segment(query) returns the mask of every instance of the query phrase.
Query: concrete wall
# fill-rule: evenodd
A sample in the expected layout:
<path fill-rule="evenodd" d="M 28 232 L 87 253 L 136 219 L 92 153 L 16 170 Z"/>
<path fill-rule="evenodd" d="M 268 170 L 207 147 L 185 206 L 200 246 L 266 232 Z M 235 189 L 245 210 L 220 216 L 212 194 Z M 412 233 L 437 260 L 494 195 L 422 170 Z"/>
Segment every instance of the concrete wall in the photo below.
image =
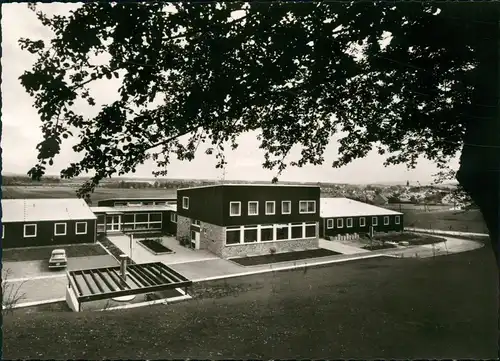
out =
<path fill-rule="evenodd" d="M 284 241 L 266 242 L 243 244 L 224 246 L 222 248 L 222 252 L 221 256 L 224 258 L 236 257 L 240 257 L 248 255 L 261 255 L 270 254 L 270 250 L 273 246 L 276 250 L 276 252 L 288 252 L 296 250 L 315 249 L 319 247 L 319 238 L 310 239 L 301 239 Z"/>

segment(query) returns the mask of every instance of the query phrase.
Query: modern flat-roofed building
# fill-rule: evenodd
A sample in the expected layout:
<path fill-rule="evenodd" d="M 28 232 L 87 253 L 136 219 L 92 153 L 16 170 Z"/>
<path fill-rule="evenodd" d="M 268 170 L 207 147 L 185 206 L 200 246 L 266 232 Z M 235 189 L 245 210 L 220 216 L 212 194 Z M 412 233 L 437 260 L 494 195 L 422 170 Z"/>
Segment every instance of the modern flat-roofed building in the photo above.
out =
<path fill-rule="evenodd" d="M 122 232 L 140 232 L 159 231 L 170 234 L 176 234 L 176 198 L 113 198 L 99 201 L 97 207 L 91 207 L 91 209 L 97 216 L 97 232 L 100 234 L 110 234 Z"/>
<path fill-rule="evenodd" d="M 372 226 L 374 233 L 380 232 L 403 231 L 403 213 L 398 212 L 342 197 L 335 197 L 333 198 L 320 198 L 321 208 L 320 237 L 327 239 L 345 235 L 351 235 L 370 234 Z"/>
<path fill-rule="evenodd" d="M 223 258 L 229 258 L 249 255 L 268 254 L 273 250 L 280 252 L 319 248 L 318 230 L 320 217 L 320 187 L 314 186 L 267 184 L 220 184 L 206 186 L 178 189 L 177 194 L 177 239 L 188 238 L 196 249 L 206 249 Z"/>
<path fill-rule="evenodd" d="M 71 198 L 58 199 L 53 198 L 49 199 L 2 199 L 2 248 L 9 248 L 86 243 L 92 243 L 96 241 L 96 217 L 87 204 L 83 199 Z"/>

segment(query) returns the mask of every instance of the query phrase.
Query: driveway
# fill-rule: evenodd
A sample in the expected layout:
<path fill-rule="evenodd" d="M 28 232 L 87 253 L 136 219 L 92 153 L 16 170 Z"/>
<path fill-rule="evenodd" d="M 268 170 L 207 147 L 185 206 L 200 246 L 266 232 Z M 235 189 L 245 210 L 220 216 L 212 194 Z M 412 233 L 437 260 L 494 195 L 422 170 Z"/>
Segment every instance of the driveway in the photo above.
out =
<path fill-rule="evenodd" d="M 119 263 L 117 261 L 112 255 L 98 255 L 100 256 L 77 257 L 72 257 L 68 258 L 68 265 L 67 269 L 58 270 L 49 270 L 47 264 L 48 260 L 25 261 L 13 262 L 3 262 L 3 272 L 8 271 L 9 272 L 8 279 L 11 280 L 38 277 L 36 278 L 45 277 L 64 276 L 66 271 L 67 270 L 115 266 Z"/>

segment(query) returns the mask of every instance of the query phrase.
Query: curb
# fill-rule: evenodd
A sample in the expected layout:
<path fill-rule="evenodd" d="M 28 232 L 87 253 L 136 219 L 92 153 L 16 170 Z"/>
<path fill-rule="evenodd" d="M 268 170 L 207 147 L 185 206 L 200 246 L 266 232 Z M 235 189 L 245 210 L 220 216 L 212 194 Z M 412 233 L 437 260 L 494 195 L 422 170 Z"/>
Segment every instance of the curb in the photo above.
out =
<path fill-rule="evenodd" d="M 61 274 L 57 275 L 37 276 L 32 277 L 28 277 L 12 279 L 9 279 L 2 281 L 6 283 L 25 282 L 33 280 L 45 279 L 60 278 L 66 277 L 66 274 Z"/>
<path fill-rule="evenodd" d="M 36 301 L 30 302 L 20 303 L 11 307 L 14 309 L 26 307 L 35 306 L 40 305 L 53 303 L 65 301 L 65 298 L 60 298 L 56 299 L 52 299 L 40 301 Z M 2 308 L 5 309 L 5 307 Z"/>
<path fill-rule="evenodd" d="M 252 275 L 272 272 L 298 269 L 302 269 L 310 267 L 346 262 L 363 259 L 382 257 L 394 257 L 389 255 L 381 254 L 369 254 L 371 255 L 360 256 L 343 259 L 337 260 L 339 259 L 312 263 L 308 264 L 304 264 L 287 266 L 275 268 L 271 268 L 260 270 L 239 273 L 233 274 L 229 274 L 218 276 L 209 277 L 198 279 L 193 279 L 192 281 L 193 283 L 224 279 L 228 278 L 232 278 Z"/>

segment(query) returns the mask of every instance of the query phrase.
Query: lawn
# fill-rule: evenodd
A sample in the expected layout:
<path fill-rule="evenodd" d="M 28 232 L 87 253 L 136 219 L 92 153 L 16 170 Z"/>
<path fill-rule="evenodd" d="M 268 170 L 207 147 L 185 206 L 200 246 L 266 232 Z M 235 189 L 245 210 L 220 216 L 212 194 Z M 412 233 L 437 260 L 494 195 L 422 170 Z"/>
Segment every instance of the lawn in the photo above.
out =
<path fill-rule="evenodd" d="M 378 234 L 374 237 L 377 241 L 390 242 L 400 242 L 405 241 L 412 245 L 423 245 L 444 242 L 447 240 L 445 238 L 424 234 L 420 234 L 408 232 L 404 232 L 402 233 L 398 233 Z"/>
<path fill-rule="evenodd" d="M 31 261 L 40 260 L 49 260 L 52 250 L 58 248 L 62 248 L 66 250 L 67 257 L 85 257 L 103 255 L 109 254 L 98 244 L 87 244 L 85 245 L 64 245 L 48 246 L 29 248 L 3 249 L 2 252 L 2 260 L 6 262 Z"/>
<path fill-rule="evenodd" d="M 340 253 L 325 249 L 319 248 L 321 249 L 307 250 L 303 251 L 287 252 L 272 254 L 265 255 L 236 258 L 230 259 L 234 262 L 239 264 L 243 266 L 251 266 L 274 263 L 307 259 L 312 258 L 331 256 L 340 254 Z"/>
<path fill-rule="evenodd" d="M 478 210 L 471 210 L 467 211 L 454 211 L 432 212 L 422 212 L 418 213 L 410 212 L 404 214 L 404 224 L 406 227 L 454 231 L 481 233 L 488 233 L 487 228 L 480 211 Z"/>
<path fill-rule="evenodd" d="M 15 198 L 76 198 L 77 187 L 67 186 L 2 186 L 2 196 L 4 199 Z M 97 206 L 97 201 L 110 198 L 125 197 L 169 197 L 176 198 L 176 189 L 143 189 L 97 188 L 91 196 L 92 202 Z"/>
<path fill-rule="evenodd" d="M 348 358 L 367 359 L 411 358 L 432 359 L 492 359 L 497 357 L 497 296 L 498 274 L 491 250 L 486 247 L 479 250 L 437 258 L 417 259 L 376 258 L 301 270 L 270 273 L 209 282 L 195 285 L 193 291 L 196 300 L 166 306 L 162 305 L 120 311 L 71 313 L 54 311 L 27 314 L 21 311 L 3 317 L 3 352 L 6 359 L 182 359 L 186 358 L 221 359 L 344 359 Z"/>

